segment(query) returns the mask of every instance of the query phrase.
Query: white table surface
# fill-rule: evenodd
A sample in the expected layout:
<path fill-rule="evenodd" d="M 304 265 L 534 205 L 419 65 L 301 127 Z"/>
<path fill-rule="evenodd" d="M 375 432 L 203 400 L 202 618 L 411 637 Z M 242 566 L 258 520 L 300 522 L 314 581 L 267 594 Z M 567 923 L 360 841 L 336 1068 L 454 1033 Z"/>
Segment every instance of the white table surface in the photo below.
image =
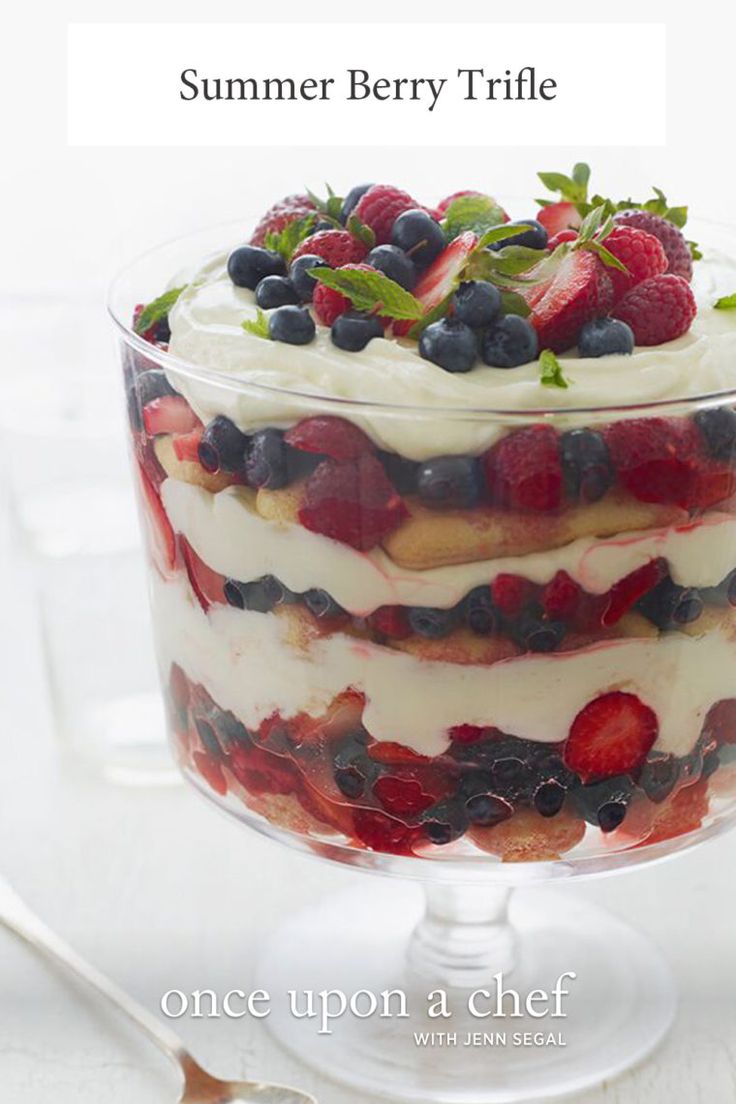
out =
<path fill-rule="evenodd" d="M 60 760 L 44 695 L 26 577 L 14 570 L 7 546 L 0 550 L 0 592 L 3 686 L 1 714 L 3 755 L 0 771 L 0 870 L 53 927 L 154 1011 L 168 988 L 249 988 L 262 940 L 281 918 L 311 899 L 356 883 L 361 876 L 297 856 L 227 822 L 181 785 L 165 789 L 123 788 L 87 776 Z M 656 939 L 674 967 L 682 997 L 679 1019 L 668 1041 L 645 1066 L 584 1096 L 588 1104 L 731 1104 L 736 1098 L 736 834 L 651 869 L 591 883 L 574 889 L 629 918 Z M 154 1050 L 84 992 L 71 985 L 0 928 L 0 1101 L 7 1104 L 168 1104 L 176 1099 L 176 1077 Z M 291 1081 L 316 1093 L 321 1104 L 367 1101 L 292 1063 L 271 1041 L 262 1022 L 184 1019 L 176 1024 L 202 1062 L 219 1072 Z"/>

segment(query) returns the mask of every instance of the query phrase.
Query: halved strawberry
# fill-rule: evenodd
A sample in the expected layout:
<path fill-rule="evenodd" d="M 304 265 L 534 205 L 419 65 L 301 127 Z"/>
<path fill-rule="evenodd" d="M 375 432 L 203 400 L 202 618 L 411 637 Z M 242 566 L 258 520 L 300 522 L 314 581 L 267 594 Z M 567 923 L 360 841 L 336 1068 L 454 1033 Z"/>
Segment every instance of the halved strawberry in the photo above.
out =
<path fill-rule="evenodd" d="M 375 762 L 387 765 L 394 765 L 418 763 L 427 763 L 431 761 L 429 757 L 422 755 L 407 747 L 396 742 L 380 741 L 369 746 L 367 752 L 370 758 Z"/>
<path fill-rule="evenodd" d="M 199 425 L 188 433 L 175 435 L 172 440 L 172 445 L 176 456 L 179 461 L 184 461 L 200 463 L 199 458 L 199 445 L 203 435 L 204 429 L 202 425 Z"/>
<path fill-rule="evenodd" d="M 144 426 L 147 434 L 152 437 L 161 434 L 187 434 L 202 424 L 200 420 L 189 405 L 184 397 L 177 395 L 166 395 L 153 400 L 144 407 L 142 413 Z"/>
<path fill-rule="evenodd" d="M 179 545 L 189 581 L 202 609 L 206 612 L 213 603 L 225 604 L 223 589 L 225 580 L 223 576 L 211 569 L 199 556 L 185 538 L 179 537 Z"/>
<path fill-rule="evenodd" d="M 166 513 L 159 495 L 143 465 L 139 463 L 138 470 L 144 507 L 142 512 L 149 537 L 148 545 L 154 564 L 162 575 L 169 576 L 174 568 L 176 560 L 176 541 L 173 529 Z"/>
<path fill-rule="evenodd" d="M 469 257 L 477 245 L 478 239 L 474 233 L 468 231 L 459 235 L 436 259 L 428 268 L 418 283 L 413 293 L 423 306 L 426 314 L 437 306 L 454 291 Z M 403 336 L 409 331 L 414 323 L 409 321 L 394 322 L 393 333 L 397 336 Z"/>
<path fill-rule="evenodd" d="M 577 230 L 581 226 L 582 218 L 573 202 L 561 201 L 540 208 L 536 216 L 537 220 L 542 224 L 547 231 L 549 239 L 566 230 Z"/>
<path fill-rule="evenodd" d="M 579 775 L 584 783 L 595 780 L 636 771 L 642 766 L 658 735 L 657 715 L 635 695 L 618 690 L 600 696 L 587 704 L 578 714 L 572 724 L 564 752 L 565 764 Z"/>
<path fill-rule="evenodd" d="M 326 455 L 336 460 L 353 460 L 363 454 L 373 451 L 372 443 L 365 433 L 351 422 L 336 416 L 324 415 L 304 419 L 286 432 L 285 441 L 291 446 L 302 451 Z"/>
<path fill-rule="evenodd" d="M 611 626 L 617 624 L 636 602 L 660 582 L 666 573 L 666 565 L 660 560 L 652 560 L 618 581 L 604 597 L 605 603 L 600 619 L 602 626 Z"/>
<path fill-rule="evenodd" d="M 591 250 L 577 249 L 563 258 L 550 282 L 530 290 L 527 301 L 532 308 L 530 319 L 537 331 L 540 349 L 548 348 L 556 352 L 563 352 L 575 344 L 582 327 L 587 321 L 606 314 L 612 305 L 613 295 L 610 278 L 602 261 Z"/>

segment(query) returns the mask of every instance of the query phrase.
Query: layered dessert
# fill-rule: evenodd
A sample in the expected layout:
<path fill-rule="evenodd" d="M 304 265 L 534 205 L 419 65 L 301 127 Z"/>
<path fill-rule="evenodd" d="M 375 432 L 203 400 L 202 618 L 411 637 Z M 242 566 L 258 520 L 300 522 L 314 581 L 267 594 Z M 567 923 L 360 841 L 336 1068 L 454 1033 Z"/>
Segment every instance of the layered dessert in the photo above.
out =
<path fill-rule="evenodd" d="M 506 861 L 542 861 L 651 844 L 686 835 L 729 808 L 736 734 L 736 412 L 727 393 L 736 380 L 736 299 L 723 284 L 736 274 L 722 255 L 701 253 L 683 234 L 686 209 L 669 207 L 662 193 L 641 204 L 588 196 L 588 169 L 578 164 L 571 175 L 539 174 L 558 193 L 514 221 L 492 196 L 460 191 L 432 208 L 394 186 L 362 185 L 341 196 L 294 195 L 274 205 L 251 233 L 216 255 L 198 259 L 156 299 L 137 308 L 124 344 L 128 410 L 150 556 L 155 625 L 174 745 L 181 765 L 219 801 L 264 817 L 278 828 L 373 851 L 430 857 L 484 853 Z"/>

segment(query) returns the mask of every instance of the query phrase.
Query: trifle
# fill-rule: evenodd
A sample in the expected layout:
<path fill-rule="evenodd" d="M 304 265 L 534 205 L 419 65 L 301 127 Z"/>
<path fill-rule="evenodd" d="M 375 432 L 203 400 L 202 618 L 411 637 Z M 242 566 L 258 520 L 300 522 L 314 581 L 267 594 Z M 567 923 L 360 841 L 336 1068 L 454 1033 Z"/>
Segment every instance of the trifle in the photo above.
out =
<path fill-rule="evenodd" d="M 686 240 L 684 207 L 670 207 L 661 192 L 641 203 L 589 196 L 588 169 L 578 164 L 571 175 L 539 174 L 551 195 L 511 215 L 490 195 L 464 189 L 433 206 L 392 185 L 360 185 L 340 195 L 295 195 L 276 203 L 252 229 L 236 229 L 220 251 L 197 257 L 148 298 L 144 288 L 121 336 L 135 468 L 150 557 L 154 620 L 172 741 L 181 767 L 216 801 L 277 831 L 360 850 L 430 859 L 574 860 L 679 840 L 726 817 L 736 792 L 736 314 L 736 270 L 724 255 Z"/>

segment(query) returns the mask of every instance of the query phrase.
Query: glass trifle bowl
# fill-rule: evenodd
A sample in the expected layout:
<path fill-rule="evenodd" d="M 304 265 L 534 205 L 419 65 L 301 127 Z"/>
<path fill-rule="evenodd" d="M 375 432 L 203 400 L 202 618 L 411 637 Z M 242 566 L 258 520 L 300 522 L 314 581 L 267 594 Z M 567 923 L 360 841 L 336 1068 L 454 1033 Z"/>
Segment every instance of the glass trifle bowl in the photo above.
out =
<path fill-rule="evenodd" d="M 533 1099 L 576 1091 L 621 1071 L 651 1051 L 671 1024 L 675 1001 L 669 974 L 655 947 L 623 923 L 541 883 L 606 874 L 673 855 L 727 828 L 736 816 L 736 391 L 725 386 L 736 355 L 736 321 L 706 304 L 680 338 L 603 356 L 534 351 L 514 367 L 488 363 L 486 330 L 469 325 L 480 352 L 471 369 L 452 367 L 463 310 L 439 323 L 439 351 L 407 334 L 406 320 L 351 311 L 359 337 L 335 341 L 339 303 L 325 294 L 310 307 L 287 300 L 282 331 L 268 322 L 282 308 L 250 286 L 241 225 L 217 228 L 162 247 L 133 264 L 117 280 L 110 299 L 124 367 L 134 471 L 148 551 L 156 643 L 173 752 L 184 775 L 202 795 L 243 823 L 293 848 L 389 877 L 291 918 L 263 953 L 263 984 L 271 993 L 328 993 L 326 1018 L 302 1016 L 275 1003 L 268 1025 L 294 1053 L 354 1087 L 407 1099 L 485 1103 Z M 729 291 L 727 262 L 701 262 L 701 303 Z M 442 288 L 446 299 L 471 283 L 458 265 Z M 579 266 L 572 237 L 557 246 L 562 266 Z M 305 237 L 311 298 L 318 266 Z M 141 307 L 169 285 L 169 294 L 141 320 Z M 449 1003 L 439 1016 L 426 995 L 441 990 Z M 412 298 L 426 304 L 421 273 Z M 508 299 L 523 328 L 531 321 Z"/>

